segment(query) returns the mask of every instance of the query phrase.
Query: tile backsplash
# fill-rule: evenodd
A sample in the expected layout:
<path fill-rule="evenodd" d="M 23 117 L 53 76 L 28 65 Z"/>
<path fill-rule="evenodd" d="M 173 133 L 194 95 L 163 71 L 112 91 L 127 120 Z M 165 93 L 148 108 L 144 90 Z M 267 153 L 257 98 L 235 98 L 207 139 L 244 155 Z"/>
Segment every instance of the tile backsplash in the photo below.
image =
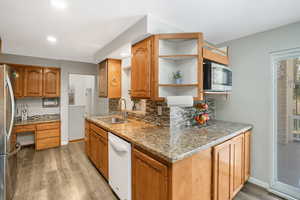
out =
<path fill-rule="evenodd" d="M 40 98 L 25 98 L 23 99 L 17 99 L 16 102 L 16 106 L 17 110 L 15 116 L 17 117 L 21 116 L 21 114 L 20 109 L 22 104 L 27 104 L 28 106 L 28 116 L 42 115 L 49 114 L 60 114 L 60 107 L 48 107 L 46 108 L 42 106 L 42 99 Z"/>
<path fill-rule="evenodd" d="M 193 117 L 195 114 L 199 114 L 203 111 L 200 111 L 194 107 L 189 107 L 183 108 L 177 107 L 169 108 L 166 102 L 158 102 L 150 100 L 146 100 L 146 111 L 144 115 L 135 114 L 133 113 L 129 113 L 130 116 L 149 122 L 165 126 L 174 126 L 179 127 L 192 125 Z M 208 103 L 208 109 L 204 112 L 208 113 L 211 119 L 215 119 L 216 117 L 215 100 L 211 98 L 208 98 L 202 101 L 195 101 L 194 104 L 195 105 L 199 103 Z M 118 99 L 113 99 L 109 101 L 109 111 L 112 112 L 117 111 L 117 105 Z M 158 110 L 159 105 L 161 108 L 161 115 L 159 115 Z"/>

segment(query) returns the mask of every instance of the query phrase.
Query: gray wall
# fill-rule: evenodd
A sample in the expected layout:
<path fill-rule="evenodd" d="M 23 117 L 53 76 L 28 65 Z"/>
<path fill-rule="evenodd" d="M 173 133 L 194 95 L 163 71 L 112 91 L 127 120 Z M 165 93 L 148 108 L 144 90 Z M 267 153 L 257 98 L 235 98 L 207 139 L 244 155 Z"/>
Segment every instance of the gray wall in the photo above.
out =
<path fill-rule="evenodd" d="M 69 74 L 74 74 L 93 75 L 97 76 L 97 72 L 98 70 L 97 65 L 94 64 L 77 62 L 48 59 L 32 57 L 15 55 L 4 54 L 0 54 L 0 63 L 4 63 L 23 64 L 28 65 L 45 66 L 50 66 L 57 67 L 61 68 L 61 119 L 62 125 L 61 129 L 62 137 L 62 144 L 68 144 L 68 94 Z M 101 113 L 101 109 L 100 105 L 101 101 L 95 95 L 95 101 L 99 105 L 95 104 L 94 113 L 95 114 Z M 96 94 L 98 94 L 97 80 L 95 84 L 96 90 Z"/>
<path fill-rule="evenodd" d="M 270 52 L 300 47 L 300 23 L 296 23 L 272 30 L 256 34 L 221 44 L 219 45 L 229 45 L 230 64 L 233 71 L 233 89 L 232 94 L 228 100 L 219 96 L 216 102 L 217 118 L 232 121 L 250 123 L 254 125 L 252 143 L 252 176 L 257 179 L 264 182 L 269 182 L 270 178 L 271 152 L 270 143 L 272 123 L 272 115 L 271 111 L 272 97 L 271 92 L 272 82 Z"/>

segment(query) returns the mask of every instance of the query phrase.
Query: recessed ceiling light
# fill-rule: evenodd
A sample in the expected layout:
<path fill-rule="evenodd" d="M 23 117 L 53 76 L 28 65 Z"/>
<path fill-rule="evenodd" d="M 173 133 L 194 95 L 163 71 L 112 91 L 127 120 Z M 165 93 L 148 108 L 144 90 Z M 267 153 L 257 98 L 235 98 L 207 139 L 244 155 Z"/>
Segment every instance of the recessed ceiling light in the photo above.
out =
<path fill-rule="evenodd" d="M 47 38 L 47 42 L 48 40 L 50 43 L 54 43 L 53 44 L 57 42 L 57 39 L 53 36 L 48 36 Z"/>
<path fill-rule="evenodd" d="M 67 2 L 66 4 L 65 0 L 51 0 L 51 5 L 56 8 L 59 9 L 65 9 L 67 6 Z"/>

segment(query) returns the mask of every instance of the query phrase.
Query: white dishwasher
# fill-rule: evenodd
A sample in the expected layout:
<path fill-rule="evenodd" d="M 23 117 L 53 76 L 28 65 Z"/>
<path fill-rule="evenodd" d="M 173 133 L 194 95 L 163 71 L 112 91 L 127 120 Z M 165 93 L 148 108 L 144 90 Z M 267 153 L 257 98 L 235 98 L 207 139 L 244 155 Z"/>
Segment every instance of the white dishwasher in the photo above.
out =
<path fill-rule="evenodd" d="M 118 137 L 111 133 L 109 133 L 109 184 L 113 190 L 118 196 L 121 200 L 131 200 L 131 144 L 124 140 Z"/>

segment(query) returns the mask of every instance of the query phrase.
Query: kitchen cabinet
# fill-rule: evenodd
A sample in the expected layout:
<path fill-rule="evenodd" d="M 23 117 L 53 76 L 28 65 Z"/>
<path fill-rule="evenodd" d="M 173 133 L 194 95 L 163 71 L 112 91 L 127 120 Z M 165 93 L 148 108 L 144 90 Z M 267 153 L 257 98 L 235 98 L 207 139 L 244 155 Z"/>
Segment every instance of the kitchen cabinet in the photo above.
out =
<path fill-rule="evenodd" d="M 231 200 L 240 190 L 243 186 L 245 181 L 244 178 L 244 169 L 245 155 L 244 151 L 245 145 L 244 138 L 244 134 L 235 137 L 234 138 L 214 147 L 213 158 L 214 165 L 213 178 L 214 200 Z"/>
<path fill-rule="evenodd" d="M 150 98 L 156 101 L 163 101 L 165 97 L 183 95 L 193 96 L 197 100 L 203 100 L 203 58 L 202 54 L 203 38 L 203 33 L 177 33 L 175 34 L 159 34 L 151 36 L 137 43 L 132 46 L 131 71 L 131 98 Z M 171 77 L 178 71 L 180 71 L 182 76 L 181 81 L 177 82 Z"/>
<path fill-rule="evenodd" d="M 60 145 L 60 122 L 53 122 L 51 123 L 45 123 L 36 125 L 36 132 L 35 136 L 36 150 L 49 149 L 47 148 L 59 147 Z"/>
<path fill-rule="evenodd" d="M 97 133 L 92 130 L 90 132 L 90 158 L 92 162 L 93 162 L 97 169 L 98 169 L 100 164 L 99 165 L 100 149 L 98 140 L 98 136 Z"/>
<path fill-rule="evenodd" d="M 59 97 L 60 95 L 60 69 L 58 68 L 44 68 L 43 71 L 43 97 L 51 98 L 52 97 Z"/>
<path fill-rule="evenodd" d="M 98 140 L 100 149 L 99 156 L 99 170 L 106 179 L 108 180 L 108 143 L 107 139 L 104 138 L 100 136 L 98 136 Z"/>
<path fill-rule="evenodd" d="M 231 192 L 231 182 L 232 175 L 231 177 L 232 172 L 231 163 L 232 165 L 231 158 L 232 150 L 231 145 L 232 141 L 228 141 L 214 147 L 213 163 L 214 167 L 213 175 L 214 193 L 214 200 L 230 200 L 232 195 Z"/>
<path fill-rule="evenodd" d="M 132 46 L 132 50 L 131 71 L 131 97 L 136 98 L 150 98 L 151 80 L 152 57 L 152 49 L 153 37 L 150 37 Z"/>
<path fill-rule="evenodd" d="M 11 64 L 12 70 L 12 74 L 13 72 L 12 79 L 12 85 L 15 97 L 18 98 L 20 98 L 24 96 L 24 77 L 25 73 L 24 72 L 24 68 L 20 66 L 12 65 Z"/>
<path fill-rule="evenodd" d="M 99 63 L 99 95 L 100 97 L 113 98 L 120 98 L 121 96 L 121 60 L 115 59 L 107 59 Z"/>
<path fill-rule="evenodd" d="M 13 129 L 13 131 L 17 138 L 18 133 L 30 132 L 34 132 L 35 138 L 35 149 L 37 150 L 41 150 L 50 148 L 59 147 L 61 142 L 60 140 L 61 136 L 60 131 L 60 121 L 56 121 L 54 122 L 50 122 L 34 124 L 22 125 L 15 125 Z"/>
<path fill-rule="evenodd" d="M 168 168 L 164 165 L 138 150 L 133 148 L 132 153 L 132 200 L 168 200 L 168 180 L 167 176 Z"/>
<path fill-rule="evenodd" d="M 28 66 L 24 65 L 10 64 L 9 65 L 12 69 L 13 78 L 12 83 L 14 91 L 15 98 L 32 97 L 37 97 L 54 98 L 60 96 L 60 89 L 61 85 L 60 78 L 61 76 L 59 68 L 49 67 Z"/>
<path fill-rule="evenodd" d="M 43 93 L 43 69 L 40 67 L 25 67 L 25 83 L 24 96 L 29 97 L 42 97 Z"/>
<path fill-rule="evenodd" d="M 244 134 L 242 134 L 232 139 L 232 164 L 231 163 L 232 171 L 232 190 L 231 192 L 233 197 L 238 193 L 243 186 L 244 184 L 244 160 L 245 156 L 244 151 Z"/>
<path fill-rule="evenodd" d="M 213 45 L 209 44 L 206 41 L 203 46 L 203 51 L 202 49 L 203 54 L 203 58 L 211 61 L 219 63 L 224 65 L 228 65 L 229 63 L 228 52 L 228 48 L 225 49 L 227 50 L 223 50 L 218 48 Z"/>
<path fill-rule="evenodd" d="M 90 127 L 89 140 L 89 152 L 91 161 L 93 162 L 96 167 L 107 180 L 108 178 L 108 139 L 107 132 L 91 123 Z"/>
<path fill-rule="evenodd" d="M 250 174 L 251 166 L 250 168 L 251 158 L 251 131 L 247 131 L 244 136 L 245 150 L 244 149 L 245 156 L 244 173 L 244 181 L 246 182 L 250 178 Z"/>
<path fill-rule="evenodd" d="M 89 158 L 90 156 L 90 132 L 89 125 L 90 125 L 88 121 L 86 119 L 85 122 L 85 135 L 84 139 L 85 145 L 85 153 L 86 153 Z"/>

